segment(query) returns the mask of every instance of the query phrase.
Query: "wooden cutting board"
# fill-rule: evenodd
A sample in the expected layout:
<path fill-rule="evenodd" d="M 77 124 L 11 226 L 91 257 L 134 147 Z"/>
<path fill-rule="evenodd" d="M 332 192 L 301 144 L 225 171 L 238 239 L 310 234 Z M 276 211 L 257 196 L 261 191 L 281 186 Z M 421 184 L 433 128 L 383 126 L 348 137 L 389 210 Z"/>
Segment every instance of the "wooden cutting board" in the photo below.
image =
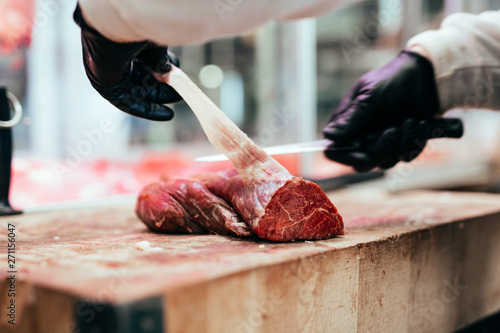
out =
<path fill-rule="evenodd" d="M 429 332 L 452 331 L 500 310 L 500 195 L 431 192 L 414 192 L 393 196 L 379 192 L 362 191 L 353 193 L 339 192 L 329 195 L 345 219 L 346 235 L 325 241 L 282 243 L 209 235 L 164 235 L 150 233 L 135 216 L 131 205 L 35 213 L 1 218 L 0 246 L 2 254 L 0 302 L 0 332 L 9 332 L 128 332 Z M 8 222 L 16 227 L 16 328 L 7 323 L 6 311 L 9 304 L 6 256 Z M 153 249 L 138 249 L 137 242 L 148 241 Z"/>

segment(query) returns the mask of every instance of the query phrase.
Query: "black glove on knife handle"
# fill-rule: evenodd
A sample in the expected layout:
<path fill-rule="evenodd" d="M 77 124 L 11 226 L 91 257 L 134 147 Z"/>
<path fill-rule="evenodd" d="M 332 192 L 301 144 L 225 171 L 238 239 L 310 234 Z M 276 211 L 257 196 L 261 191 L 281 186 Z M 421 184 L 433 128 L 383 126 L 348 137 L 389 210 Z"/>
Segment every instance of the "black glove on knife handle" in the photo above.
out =
<path fill-rule="evenodd" d="M 87 75 L 92 85 L 102 97 L 121 110 L 132 115 L 150 120 L 165 121 L 172 119 L 174 115 L 173 109 L 161 104 L 178 102 L 182 99 L 172 87 L 156 81 L 150 71 L 164 73 L 171 69 L 171 64 L 178 66 L 178 60 L 172 53 L 168 52 L 168 48 L 147 41 L 130 43 L 116 43 L 106 38 L 86 23 L 78 5 L 74 13 L 74 20 L 81 28 L 84 66 Z"/>
<path fill-rule="evenodd" d="M 335 143 L 324 153 L 329 159 L 352 166 L 358 171 L 368 171 L 376 167 L 385 169 L 390 168 L 400 161 L 409 162 L 418 156 L 429 139 L 440 137 L 462 137 L 463 127 L 460 119 L 442 119 L 436 118 L 440 111 L 439 98 L 432 65 L 429 60 L 419 54 L 403 50 L 399 55 L 384 67 L 372 71 L 362 76 L 341 102 L 338 108 L 323 131 L 326 138 L 331 140 Z M 338 149 L 339 146 L 354 147 L 350 149 Z"/>
<path fill-rule="evenodd" d="M 443 119 L 425 120 L 416 121 L 415 119 L 407 119 L 400 127 L 391 127 L 380 133 L 372 133 L 366 134 L 351 143 L 348 148 L 339 147 L 338 143 L 334 143 L 325 151 L 325 155 L 330 159 L 340 163 L 352 166 L 357 172 L 366 172 L 378 167 L 382 169 L 388 169 L 394 167 L 399 161 L 409 162 L 416 158 L 424 149 L 428 140 L 439 138 L 460 138 L 463 134 L 463 125 L 460 119 L 446 118 Z"/>

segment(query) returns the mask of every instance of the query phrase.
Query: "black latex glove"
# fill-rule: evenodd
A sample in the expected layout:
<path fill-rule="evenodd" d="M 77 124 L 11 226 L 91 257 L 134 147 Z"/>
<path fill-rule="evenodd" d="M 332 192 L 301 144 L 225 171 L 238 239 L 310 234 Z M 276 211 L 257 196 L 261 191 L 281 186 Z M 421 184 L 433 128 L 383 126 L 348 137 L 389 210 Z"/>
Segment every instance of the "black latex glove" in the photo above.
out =
<path fill-rule="evenodd" d="M 438 138 L 460 138 L 463 134 L 463 125 L 460 119 L 454 119 L 416 120 L 411 118 L 406 120 L 398 127 L 391 127 L 382 132 L 372 133 L 366 134 L 355 140 L 351 141 L 349 146 L 332 143 L 324 154 L 330 159 L 351 166 L 358 172 L 366 172 L 378 167 L 382 169 L 388 169 L 394 167 L 399 161 L 409 162 L 416 158 L 424 149 L 428 140 Z"/>
<path fill-rule="evenodd" d="M 461 121 L 457 119 L 435 119 L 440 110 L 438 94 L 432 65 L 428 59 L 412 52 L 402 51 L 399 55 L 384 67 L 369 72 L 362 76 L 341 102 L 338 108 L 323 131 L 326 138 L 335 142 L 325 153 L 328 158 L 341 163 L 353 166 L 358 171 L 368 171 L 376 167 L 390 168 L 400 161 L 410 162 L 422 151 L 427 140 L 438 137 L 461 137 L 463 130 Z"/>
<path fill-rule="evenodd" d="M 178 67 L 178 60 L 172 53 L 168 52 L 168 48 L 147 41 L 130 43 L 116 43 L 106 38 L 86 23 L 78 5 L 74 14 L 74 20 L 81 28 L 84 65 L 86 73 L 92 85 L 99 93 L 103 97 L 124 112 L 135 116 L 152 120 L 163 121 L 172 119 L 174 115 L 173 110 L 163 104 L 178 102 L 182 99 L 172 87 L 157 81 L 152 76 L 151 71 L 162 73 L 170 71 L 172 63 Z"/>

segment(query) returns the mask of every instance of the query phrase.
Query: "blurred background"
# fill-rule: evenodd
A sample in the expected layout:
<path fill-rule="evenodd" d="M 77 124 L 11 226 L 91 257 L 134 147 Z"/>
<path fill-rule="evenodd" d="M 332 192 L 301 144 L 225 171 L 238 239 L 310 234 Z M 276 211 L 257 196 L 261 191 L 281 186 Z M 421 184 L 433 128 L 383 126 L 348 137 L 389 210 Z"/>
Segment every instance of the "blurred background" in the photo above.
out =
<path fill-rule="evenodd" d="M 5 86 L 20 99 L 24 109 L 23 119 L 13 130 L 15 143 L 11 196 L 13 204 L 22 207 L 33 207 L 44 203 L 96 198 L 135 192 L 164 172 L 173 177 L 191 172 L 226 167 L 226 163 L 201 164 L 193 162 L 194 157 L 214 153 L 191 110 L 182 102 L 174 106 L 176 113 L 174 120 L 166 123 L 152 122 L 129 116 L 115 109 L 94 91 L 84 73 L 81 55 L 80 31 L 71 18 L 77 1 L 71 0 L 36 0 L 34 13 L 30 13 L 28 7 L 19 9 L 34 17 L 34 27 L 30 45 L 2 46 L 0 58 L 0 85 Z M 390 61 L 413 35 L 425 30 L 438 28 L 443 17 L 457 11 L 476 13 L 486 10 L 500 8 L 500 0 L 366 0 L 322 17 L 294 22 L 272 22 L 242 36 L 218 40 L 207 44 L 171 48 L 181 59 L 181 67 L 228 116 L 261 146 L 321 139 L 321 131 L 341 98 L 361 75 Z M 466 135 L 462 140 L 435 140 L 417 160 L 407 165 L 400 164 L 388 173 L 379 185 L 397 191 L 412 188 L 439 188 L 496 191 L 498 156 L 500 113 L 476 110 L 455 110 L 449 113 L 465 121 Z M 351 173 L 349 168 L 325 160 L 321 153 L 301 156 L 282 156 L 278 158 L 292 173 L 316 179 L 323 179 Z M 13 9 L 9 21 L 0 22 L 17 32 L 16 20 L 23 21 Z M 7 0 L 0 3 L 5 13 Z M 35 0 L 23 0 L 26 5 Z"/>

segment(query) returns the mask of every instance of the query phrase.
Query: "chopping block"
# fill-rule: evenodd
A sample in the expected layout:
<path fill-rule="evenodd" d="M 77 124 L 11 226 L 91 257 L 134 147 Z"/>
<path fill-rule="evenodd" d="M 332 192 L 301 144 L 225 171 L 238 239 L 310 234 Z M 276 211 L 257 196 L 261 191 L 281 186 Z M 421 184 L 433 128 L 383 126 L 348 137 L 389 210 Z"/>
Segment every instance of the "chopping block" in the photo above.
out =
<path fill-rule="evenodd" d="M 354 193 L 335 192 L 329 195 L 344 218 L 346 234 L 329 240 L 284 243 L 211 235 L 168 235 L 151 233 L 135 216 L 131 205 L 40 212 L 1 218 L 0 242 L 3 259 L 0 290 L 0 331 L 49 333 L 70 332 L 170 332 L 447 332 L 456 330 L 500 311 L 500 195 L 420 191 L 394 195 L 378 192 L 361 191 Z M 14 266 L 7 267 L 7 245 L 15 241 Z M 12 317 L 10 306 L 13 298 L 15 326 L 8 322 Z M 8 234 L 13 226 L 16 235 Z"/>

